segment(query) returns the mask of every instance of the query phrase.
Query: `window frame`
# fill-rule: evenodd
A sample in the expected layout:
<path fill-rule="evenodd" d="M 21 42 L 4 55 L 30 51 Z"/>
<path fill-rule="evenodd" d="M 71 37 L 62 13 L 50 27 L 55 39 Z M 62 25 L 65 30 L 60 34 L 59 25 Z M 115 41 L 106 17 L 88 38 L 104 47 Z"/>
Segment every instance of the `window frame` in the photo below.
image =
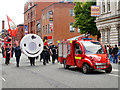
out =
<path fill-rule="evenodd" d="M 102 13 L 105 13 L 105 0 L 102 0 Z"/>
<path fill-rule="evenodd" d="M 79 54 L 78 51 L 81 50 L 82 51 L 81 46 L 79 45 L 79 43 L 75 43 L 75 54 L 77 54 L 77 55 Z M 76 49 L 76 44 L 79 45 L 79 49 Z M 82 52 L 82 53 L 84 53 Z M 77 52 L 77 53 L 76 52 Z"/>
<path fill-rule="evenodd" d="M 46 31 L 46 35 L 47 33 L 47 24 L 45 29 Z"/>
<path fill-rule="evenodd" d="M 45 34 L 44 25 L 43 27 L 43 34 Z"/>
<path fill-rule="evenodd" d="M 71 32 L 75 32 L 75 27 L 74 29 L 72 21 L 69 25 L 69 31 Z"/>

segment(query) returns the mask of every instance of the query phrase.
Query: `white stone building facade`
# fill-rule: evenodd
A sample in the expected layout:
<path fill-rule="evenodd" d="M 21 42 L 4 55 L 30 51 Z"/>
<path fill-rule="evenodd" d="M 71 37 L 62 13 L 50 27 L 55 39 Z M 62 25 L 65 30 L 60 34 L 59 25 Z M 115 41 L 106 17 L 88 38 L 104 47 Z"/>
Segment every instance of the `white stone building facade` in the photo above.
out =
<path fill-rule="evenodd" d="M 101 34 L 101 42 L 105 45 L 113 45 L 117 44 L 117 46 L 119 41 L 120 43 L 120 0 L 95 0 L 98 2 L 96 3 L 99 7 L 100 5 L 100 16 L 96 18 L 96 25 Z"/>

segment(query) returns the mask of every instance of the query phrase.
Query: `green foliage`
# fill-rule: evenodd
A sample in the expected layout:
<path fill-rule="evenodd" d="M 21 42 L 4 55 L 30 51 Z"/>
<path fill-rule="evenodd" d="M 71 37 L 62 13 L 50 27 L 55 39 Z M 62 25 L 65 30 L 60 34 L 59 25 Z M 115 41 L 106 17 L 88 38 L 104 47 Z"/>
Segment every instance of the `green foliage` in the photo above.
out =
<path fill-rule="evenodd" d="M 83 34 L 83 33 L 87 33 L 87 32 L 94 36 L 96 35 L 100 35 L 100 33 L 97 29 L 96 24 L 94 21 L 96 20 L 96 17 L 91 17 L 91 5 L 96 5 L 96 2 L 84 2 L 86 3 L 79 2 L 75 2 L 76 6 L 74 8 L 75 18 L 74 16 L 75 21 L 73 25 L 73 27 L 79 28 L 81 31 L 80 33 Z"/>

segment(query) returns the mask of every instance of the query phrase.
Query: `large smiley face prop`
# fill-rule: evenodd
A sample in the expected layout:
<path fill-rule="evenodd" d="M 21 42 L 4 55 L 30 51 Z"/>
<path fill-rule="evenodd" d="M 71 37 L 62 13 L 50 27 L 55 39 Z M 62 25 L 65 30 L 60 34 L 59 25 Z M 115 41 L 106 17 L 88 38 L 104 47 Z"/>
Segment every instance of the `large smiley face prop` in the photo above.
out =
<path fill-rule="evenodd" d="M 43 41 L 42 40 L 38 35 L 34 34 L 29 34 L 25 36 L 24 36 L 21 41 L 20 44 L 21 49 L 23 53 L 29 57 L 36 57 L 40 55 L 43 50 Z"/>

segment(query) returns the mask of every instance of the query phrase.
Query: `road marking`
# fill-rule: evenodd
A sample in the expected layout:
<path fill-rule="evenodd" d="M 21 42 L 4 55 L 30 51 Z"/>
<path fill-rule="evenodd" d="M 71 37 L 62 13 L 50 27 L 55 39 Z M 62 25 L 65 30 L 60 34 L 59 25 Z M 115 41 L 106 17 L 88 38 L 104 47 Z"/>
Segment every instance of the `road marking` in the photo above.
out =
<path fill-rule="evenodd" d="M 118 72 L 120 70 L 116 69 L 112 69 L 112 71 L 114 71 Z"/>
<path fill-rule="evenodd" d="M 1 77 L 4 82 L 7 81 L 2 77 Z"/>
<path fill-rule="evenodd" d="M 107 74 L 109 75 L 117 77 L 120 77 L 119 75 L 111 74 Z"/>

